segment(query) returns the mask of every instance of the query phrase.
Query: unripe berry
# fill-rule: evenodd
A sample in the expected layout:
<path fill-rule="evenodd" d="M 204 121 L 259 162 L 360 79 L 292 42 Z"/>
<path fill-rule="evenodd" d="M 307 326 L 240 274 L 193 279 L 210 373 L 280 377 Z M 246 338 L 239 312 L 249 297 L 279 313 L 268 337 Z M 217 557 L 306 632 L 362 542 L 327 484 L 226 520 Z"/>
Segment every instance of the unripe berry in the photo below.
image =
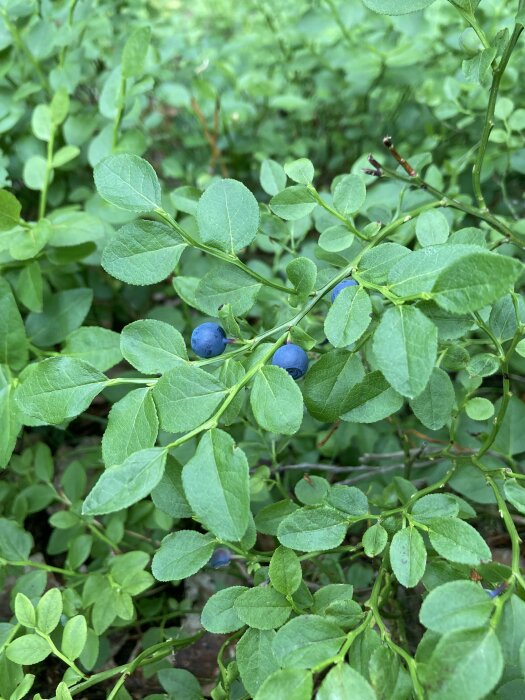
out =
<path fill-rule="evenodd" d="M 332 291 L 331 296 L 331 300 L 333 304 L 335 299 L 342 290 L 347 287 L 351 286 L 355 286 L 359 283 L 352 279 L 348 279 L 342 281 L 335 286 Z"/>
<path fill-rule="evenodd" d="M 222 354 L 227 344 L 226 335 L 224 329 L 216 323 L 212 322 L 205 322 L 194 329 L 191 336 L 191 346 L 196 355 L 202 358 L 210 358 Z"/>
<path fill-rule="evenodd" d="M 309 360 L 306 352 L 300 347 L 292 343 L 288 343 L 277 350 L 274 354 L 272 360 L 272 364 L 280 367 L 284 369 L 296 380 L 303 376 L 307 372 Z"/>

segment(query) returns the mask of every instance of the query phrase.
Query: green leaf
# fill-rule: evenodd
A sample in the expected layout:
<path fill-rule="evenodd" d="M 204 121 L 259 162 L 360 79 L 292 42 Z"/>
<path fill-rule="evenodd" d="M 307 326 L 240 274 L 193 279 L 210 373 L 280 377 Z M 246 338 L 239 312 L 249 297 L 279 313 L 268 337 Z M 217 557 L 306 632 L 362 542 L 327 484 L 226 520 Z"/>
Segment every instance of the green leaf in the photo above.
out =
<path fill-rule="evenodd" d="M 259 510 L 255 516 L 255 524 L 259 533 L 276 536 L 277 529 L 281 521 L 288 515 L 299 508 L 292 500 L 282 500 L 264 507 Z"/>
<path fill-rule="evenodd" d="M 273 587 L 285 596 L 291 596 L 298 588 L 302 579 L 302 572 L 300 560 L 293 551 L 283 546 L 279 546 L 275 550 L 270 561 L 269 570 L 269 576 Z"/>
<path fill-rule="evenodd" d="M 265 159 L 261 164 L 259 179 L 262 187 L 265 192 L 271 196 L 275 195 L 285 188 L 286 184 L 286 174 L 282 166 L 274 160 L 270 159 Z"/>
<path fill-rule="evenodd" d="M 469 399 L 465 405 L 465 410 L 468 416 L 473 420 L 479 420 L 481 421 L 489 419 L 493 415 L 495 410 L 492 402 L 485 398 L 479 397 L 473 397 L 475 398 Z"/>
<path fill-rule="evenodd" d="M 53 128 L 51 113 L 49 105 L 41 104 L 36 106 L 32 113 L 31 122 L 31 127 L 34 134 L 38 139 L 48 143 L 50 139 Z"/>
<path fill-rule="evenodd" d="M 66 145 L 56 151 L 53 157 L 52 164 L 52 168 L 58 168 L 64 165 L 77 157 L 80 153 L 80 149 L 76 146 L 70 145 Z"/>
<path fill-rule="evenodd" d="M 41 269 L 37 261 L 24 266 L 19 275 L 16 286 L 16 294 L 19 300 L 31 311 L 38 313 L 42 312 L 43 304 L 43 283 Z"/>
<path fill-rule="evenodd" d="M 494 442 L 492 448 L 508 455 L 515 455 L 525 451 L 525 432 L 523 429 L 525 418 L 525 403 L 516 396 L 512 395 L 508 404 L 507 410 L 503 419 L 500 424 L 498 433 Z M 501 398 L 494 404 L 495 411 L 499 412 L 502 400 Z"/>
<path fill-rule="evenodd" d="M 320 248 L 329 252 L 339 252 L 350 248 L 355 239 L 355 235 L 349 231 L 347 227 L 341 224 L 339 225 L 331 226 L 323 230 L 318 241 Z"/>
<path fill-rule="evenodd" d="M 354 700 L 376 700 L 376 694 L 365 678 L 353 668 L 346 664 L 338 664 L 332 668 L 323 681 L 316 695 L 316 700 L 334 700 L 337 698 L 351 698 Z"/>
<path fill-rule="evenodd" d="M 55 93 L 52 98 L 50 105 L 51 118 L 54 126 L 58 126 L 63 123 L 67 116 L 69 111 L 70 103 L 69 95 L 66 89 L 61 87 Z"/>
<path fill-rule="evenodd" d="M 312 673 L 305 669 L 299 669 L 287 668 L 278 670 L 268 676 L 254 696 L 254 700 L 311 700 L 313 689 L 313 684 Z"/>
<path fill-rule="evenodd" d="M 500 297 L 511 290 L 523 269 L 523 264 L 514 259 L 485 251 L 479 251 L 453 263 L 440 273 L 435 282 L 432 289 L 432 295 L 437 304 L 447 311 L 459 314 L 471 311 L 475 311 L 495 301 Z"/>
<path fill-rule="evenodd" d="M 279 217 L 287 221 L 294 221 L 302 218 L 310 214 L 317 205 L 317 202 L 305 185 L 295 185 L 285 189 L 273 196 L 270 202 L 270 208 Z"/>
<path fill-rule="evenodd" d="M 359 357 L 344 350 L 340 349 L 325 354 L 311 367 L 306 376 L 303 389 L 305 405 L 312 416 L 324 422 L 334 421 L 347 410 L 345 406 L 345 401 L 349 391 L 363 379 L 364 371 Z"/>
<path fill-rule="evenodd" d="M 96 164 L 94 171 L 94 178 L 96 187 L 101 197 L 111 204 L 120 208 L 137 213 L 146 213 L 157 210 L 161 204 L 161 191 L 156 173 L 150 164 L 138 156 L 129 154 L 110 155 Z"/>
<path fill-rule="evenodd" d="M 340 545 L 346 534 L 347 527 L 346 518 L 336 509 L 328 507 L 318 507 L 316 508 L 300 508 L 284 518 L 278 527 L 277 534 L 280 543 L 289 548 L 306 552 L 330 550 Z"/>
<path fill-rule="evenodd" d="M 15 369 L 19 369 L 27 363 L 28 357 L 27 340 L 23 322 L 14 297 L 8 282 L 0 278 L 0 364 L 6 364 L 11 366 Z"/>
<path fill-rule="evenodd" d="M 506 499 L 521 513 L 525 515 L 525 488 L 521 487 L 516 479 L 506 479 L 504 483 L 504 491 Z"/>
<path fill-rule="evenodd" d="M 250 396 L 250 402 L 256 421 L 263 429 L 276 434 L 292 435 L 298 431 L 303 419 L 303 399 L 300 389 L 290 375 L 283 369 L 276 366 L 269 365 L 263 367 L 256 375 Z"/>
<path fill-rule="evenodd" d="M 306 158 L 301 158 L 285 164 L 284 171 L 289 178 L 295 182 L 300 184 L 307 185 L 311 183 L 314 177 L 314 167 L 311 161 Z"/>
<path fill-rule="evenodd" d="M 430 543 L 437 553 L 449 561 L 475 566 L 485 561 L 490 561 L 492 557 L 488 546 L 476 530 L 469 524 L 457 518 L 436 518 L 427 521 Z"/>
<path fill-rule="evenodd" d="M 243 316 L 251 309 L 261 288 L 261 284 L 257 282 L 247 273 L 237 268 L 229 268 L 226 273 L 223 267 L 217 267 L 204 275 L 198 284 L 195 293 L 195 298 L 198 308 L 209 315 L 217 317 L 220 309 L 225 304 L 230 304 L 234 315 Z"/>
<path fill-rule="evenodd" d="M 105 466 L 109 467 L 120 464 L 137 451 L 153 447 L 156 441 L 158 433 L 158 419 L 150 388 L 137 388 L 126 395 L 119 401 L 114 404 L 109 414 L 107 426 L 102 439 L 102 453 Z"/>
<path fill-rule="evenodd" d="M 97 515 L 111 513 L 124 509 L 146 497 L 159 482 L 163 475 L 167 452 L 165 448 L 154 448 L 144 449 L 134 453 L 122 463 L 108 468 L 101 476 L 84 501 L 82 512 L 85 515 Z"/>
<path fill-rule="evenodd" d="M 437 328 L 421 311 L 411 306 L 396 306 L 388 309 L 384 314 L 374 335 L 373 352 L 381 371 L 392 386 L 398 393 L 409 398 L 414 398 L 422 392 L 429 381 L 437 356 Z"/>
<path fill-rule="evenodd" d="M 334 347 L 344 347 L 350 345 L 359 339 L 370 325 L 372 312 L 372 305 L 366 290 L 360 286 L 351 286 L 343 289 L 338 295 L 330 308 L 325 320 L 324 327 L 327 338 Z"/>
<path fill-rule="evenodd" d="M 78 415 L 88 408 L 95 396 L 100 393 L 105 386 L 107 381 L 105 375 L 83 361 L 67 357 L 52 357 L 30 367 L 23 377 L 15 393 L 15 399 L 21 411 L 37 419 L 50 424 L 59 424 Z"/>
<path fill-rule="evenodd" d="M 188 670 L 181 668 L 163 668 L 156 672 L 161 685 L 170 697 L 179 698 L 186 700 L 202 700 L 203 696 L 201 691 L 200 684 L 196 677 Z M 154 700 L 155 696 L 151 696 L 150 700 Z"/>
<path fill-rule="evenodd" d="M 0 518 L 0 556 L 9 561 L 13 561 L 28 560 L 33 542 L 32 536 L 19 525 L 15 521 L 4 518 Z"/>
<path fill-rule="evenodd" d="M 463 697 L 472 700 L 480 700 L 486 697 L 498 682 L 503 670 L 503 657 L 501 647 L 493 630 L 489 629 L 477 629 L 475 630 L 456 630 L 448 632 L 441 637 L 425 666 L 423 684 L 428 693 L 429 700 L 449 700 Z"/>
<path fill-rule="evenodd" d="M 410 402 L 410 406 L 413 412 L 423 425 L 431 430 L 437 430 L 443 427 L 451 417 L 455 402 L 455 396 L 454 387 L 448 374 L 438 367 L 434 367 L 428 383 L 422 393 Z"/>
<path fill-rule="evenodd" d="M 103 253 L 102 260 L 102 265 L 109 274 L 118 279 L 133 285 L 150 285 L 160 282 L 169 276 L 173 271 L 187 245 L 179 234 L 165 225 L 154 221 L 134 221 L 123 226 L 110 240 Z"/>
<path fill-rule="evenodd" d="M 272 643 L 275 638 L 275 632 L 271 630 L 248 629 L 237 643 L 236 656 L 239 673 L 244 686 L 251 695 L 255 695 L 266 678 L 279 668 L 278 657 L 272 652 Z"/>
<path fill-rule="evenodd" d="M 317 267 L 310 259 L 303 257 L 299 257 L 294 259 L 286 266 L 286 274 L 293 285 L 295 290 L 295 294 L 299 303 L 304 303 L 314 288 L 317 276 Z"/>
<path fill-rule="evenodd" d="M 412 507 L 412 515 L 417 522 L 425 523 L 430 519 L 438 517 L 454 517 L 458 514 L 459 510 L 458 500 L 454 496 L 447 494 L 429 494 L 417 500 Z"/>
<path fill-rule="evenodd" d="M 258 587 L 249 589 L 237 597 L 234 603 L 234 606 L 238 616 L 243 622 L 253 628 L 264 630 L 274 629 L 283 625 L 289 617 L 292 611 L 290 604 L 284 595 L 273 588 L 268 586 L 260 586 Z"/>
<path fill-rule="evenodd" d="M 27 260 L 36 256 L 45 246 L 51 237 L 52 233 L 52 229 L 48 221 L 44 219 L 35 224 L 18 231 L 13 234 L 9 251 L 12 257 L 17 260 Z"/>
<path fill-rule="evenodd" d="M 245 623 L 240 619 L 234 604 L 238 597 L 245 592 L 249 590 L 246 586 L 232 586 L 223 589 L 214 594 L 208 599 L 201 613 L 201 625 L 208 631 L 217 634 L 223 634 L 233 632 L 243 627 Z"/>
<path fill-rule="evenodd" d="M 209 560 L 215 547 L 215 538 L 211 535 L 188 530 L 181 530 L 169 535 L 162 540 L 160 548 L 152 559 L 152 573 L 157 580 L 162 581 L 182 580 L 194 574 L 202 568 Z"/>
<path fill-rule="evenodd" d="M 421 10 L 431 5 L 436 0 L 396 0 L 395 3 L 391 0 L 363 0 L 365 6 L 372 10 L 381 14 L 392 15 L 400 15 L 410 13 Z"/>
<path fill-rule="evenodd" d="M 36 626 L 43 634 L 49 634 L 58 626 L 63 609 L 62 594 L 58 588 L 50 588 L 44 595 L 37 604 L 36 611 Z"/>
<path fill-rule="evenodd" d="M 122 77 L 125 79 L 133 77 L 139 77 L 143 72 L 151 35 L 151 30 L 149 26 L 145 26 L 137 29 L 131 33 L 124 46 L 121 63 Z"/>
<path fill-rule="evenodd" d="M 58 685 L 56 689 L 56 700 L 73 700 L 73 696 L 72 696 L 68 686 L 63 680 Z"/>
<path fill-rule="evenodd" d="M 234 254 L 251 243 L 255 237 L 259 226 L 259 210 L 257 201 L 251 192 L 241 183 L 232 179 L 224 179 L 213 182 L 205 191 L 199 201 L 197 211 L 197 220 L 201 237 L 203 241 L 230 253 Z"/>
<path fill-rule="evenodd" d="M 120 338 L 119 334 L 106 328 L 92 327 L 85 326 L 77 329 L 68 335 L 62 350 L 63 354 L 86 362 L 102 372 L 107 370 L 119 363 L 122 359 L 122 354 L 120 348 Z"/>
<path fill-rule="evenodd" d="M 36 634 L 27 634 L 14 640 L 10 643 L 5 652 L 8 659 L 16 664 L 25 665 L 30 665 L 38 663 L 42 661 L 50 655 L 51 649 L 46 640 Z"/>
<path fill-rule="evenodd" d="M 25 674 L 21 682 L 17 686 L 15 690 L 13 691 L 9 697 L 9 700 L 20 700 L 25 697 L 33 685 L 36 677 L 32 674 Z M 39 695 L 35 695 L 33 698 L 38 700 Z M 63 684 L 59 684 L 59 686 Z"/>
<path fill-rule="evenodd" d="M 31 342 L 39 347 L 46 347 L 63 341 L 68 335 L 82 324 L 91 306 L 93 298 L 93 290 L 86 288 L 77 288 L 63 291 L 44 297 L 43 313 L 30 312 L 26 319 L 26 331 Z"/>
<path fill-rule="evenodd" d="M 0 192 L 0 231 L 8 231 L 15 227 L 20 222 L 21 208 L 21 204 L 13 194 L 3 189 Z"/>
<path fill-rule="evenodd" d="M 490 328 L 499 340 L 504 341 L 512 339 L 517 331 L 519 322 L 525 323 L 525 302 L 521 295 L 517 299 L 518 314 L 516 314 L 512 296 L 507 294 L 495 302 L 491 310 L 488 324 Z"/>
<path fill-rule="evenodd" d="M 43 190 L 46 181 L 47 173 L 47 161 L 43 156 L 37 155 L 33 155 L 26 160 L 23 170 L 23 178 L 24 182 L 29 189 L 37 191 Z"/>
<path fill-rule="evenodd" d="M 7 369 L 0 365 L 0 424 L 2 427 L 0 434 L 0 469 L 7 465 L 12 455 L 21 426 L 20 418 L 14 402 L 14 397 L 13 386 L 10 380 L 10 375 Z"/>
<path fill-rule="evenodd" d="M 250 520 L 249 476 L 248 463 L 244 452 L 236 446 L 233 439 L 226 433 L 216 428 L 205 433 L 201 439 L 194 455 L 184 467 L 182 477 L 185 494 L 195 514 L 207 528 L 219 538 L 227 541 L 236 542 L 240 540 L 246 531 Z"/>
<path fill-rule="evenodd" d="M 340 212 L 343 216 L 347 217 L 356 212 L 360 209 L 364 202 L 366 197 L 366 189 L 363 180 L 360 175 L 350 174 L 341 178 L 338 182 L 334 190 L 333 199 L 335 209 Z"/>
<path fill-rule="evenodd" d="M 87 624 L 84 615 L 76 615 L 67 621 L 64 628 L 61 645 L 61 651 L 67 658 L 73 660 L 79 657 L 84 649 L 87 641 Z"/>
<path fill-rule="evenodd" d="M 388 540 L 388 535 L 386 530 L 379 524 L 375 524 L 367 529 L 363 535 L 362 542 L 365 554 L 370 557 L 376 556 L 382 552 L 386 545 Z"/>
<path fill-rule="evenodd" d="M 353 517 L 359 517 L 369 512 L 368 500 L 366 496 L 360 489 L 342 484 L 337 484 L 331 487 L 329 498 L 329 504 L 341 511 Z"/>
<path fill-rule="evenodd" d="M 181 363 L 161 377 L 153 389 L 153 396 L 157 409 L 161 427 L 165 430 L 175 433 L 191 430 L 207 420 L 225 397 L 228 391 L 224 384 L 207 372 L 197 367 Z"/>
<path fill-rule="evenodd" d="M 409 249 L 399 244 L 390 242 L 381 244 L 365 252 L 359 263 L 358 269 L 359 273 L 364 280 L 376 284 L 382 284 L 386 283 L 391 269 L 393 269 L 398 261 L 407 256 L 413 254 Z"/>
<path fill-rule="evenodd" d="M 34 628 L 36 621 L 36 614 L 33 605 L 27 596 L 20 592 L 15 596 L 15 603 L 14 612 L 19 623 L 24 626 L 30 628 Z"/>
<path fill-rule="evenodd" d="M 420 611 L 420 621 L 425 627 L 441 634 L 457 629 L 472 629 L 484 627 L 487 623 L 494 608 L 494 604 L 480 584 L 465 580 L 457 580 L 448 582 L 433 589 L 425 599 Z"/>
<path fill-rule="evenodd" d="M 325 502 L 330 491 L 330 483 L 325 479 L 316 475 L 310 476 L 306 476 L 297 482 L 294 488 L 296 498 L 302 503 L 306 505 L 315 505 Z"/>
<path fill-rule="evenodd" d="M 390 548 L 390 558 L 392 569 L 398 581 L 405 587 L 415 587 L 424 574 L 426 566 L 427 555 L 423 539 L 417 530 L 411 526 L 400 530 L 394 535 Z"/>
<path fill-rule="evenodd" d="M 162 374 L 180 365 L 181 361 L 188 359 L 185 341 L 179 331 L 169 324 L 155 319 L 143 319 L 129 324 L 123 328 L 120 338 L 120 345 L 123 356 L 131 365 L 144 374 Z"/>
<path fill-rule="evenodd" d="M 311 668 L 336 655 L 345 639 L 345 635 L 342 629 L 336 624 L 316 615 L 302 615 L 291 620 L 278 630 L 272 645 L 274 653 L 283 667 L 298 668 Z"/>
<path fill-rule="evenodd" d="M 156 507 L 174 518 L 187 518 L 192 516 L 192 511 L 184 494 L 182 482 L 182 466 L 177 463 L 170 455 L 168 457 L 164 474 L 160 482 L 151 493 L 152 500 Z"/>
<path fill-rule="evenodd" d="M 416 235 L 419 242 L 423 247 L 433 245 L 442 244 L 447 241 L 449 234 L 449 226 L 448 221 L 442 212 L 438 210 L 430 210 L 421 214 L 417 219 L 416 224 Z"/>

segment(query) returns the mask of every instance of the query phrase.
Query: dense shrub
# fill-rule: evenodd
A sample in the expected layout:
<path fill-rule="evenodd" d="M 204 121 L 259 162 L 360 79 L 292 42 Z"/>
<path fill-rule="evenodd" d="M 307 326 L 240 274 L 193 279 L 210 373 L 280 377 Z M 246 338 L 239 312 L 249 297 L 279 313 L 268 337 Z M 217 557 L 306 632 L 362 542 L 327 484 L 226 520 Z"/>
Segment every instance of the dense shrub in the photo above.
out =
<path fill-rule="evenodd" d="M 525 583 L 521 553 L 525 505 L 523 244 L 525 240 L 522 51 L 525 6 L 491 0 L 397 0 L 191 3 L 0 0 L 0 363 L 0 612 L 0 698 L 103 698 L 245 699 L 465 700 L 525 697 Z"/>

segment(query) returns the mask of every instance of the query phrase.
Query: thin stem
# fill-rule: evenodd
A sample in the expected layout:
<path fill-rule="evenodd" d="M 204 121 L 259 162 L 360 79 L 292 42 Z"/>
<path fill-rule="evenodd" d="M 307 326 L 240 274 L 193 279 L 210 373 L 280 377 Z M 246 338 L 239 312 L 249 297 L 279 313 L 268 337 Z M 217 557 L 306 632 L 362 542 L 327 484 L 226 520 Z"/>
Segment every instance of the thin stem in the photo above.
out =
<path fill-rule="evenodd" d="M 308 183 L 307 188 L 319 205 L 332 215 L 341 221 L 350 231 L 363 240 L 368 241 L 369 239 L 364 235 L 354 226 L 352 222 L 339 212 L 324 201 L 313 185 L 309 184 Z"/>
<path fill-rule="evenodd" d="M 112 152 L 116 150 L 118 143 L 119 131 L 125 105 L 127 86 L 127 80 L 121 75 L 119 87 L 119 92 L 117 102 L 117 111 L 113 122 L 112 141 Z"/>
<path fill-rule="evenodd" d="M 474 193 L 479 207 L 482 212 L 489 212 L 483 195 L 480 181 L 483 163 L 490 135 L 494 125 L 494 116 L 501 80 L 511 56 L 513 50 L 523 29 L 522 24 L 517 24 L 514 29 L 510 39 L 497 66 L 494 70 L 487 109 L 485 116 L 484 124 L 476 158 L 472 172 L 472 181 Z"/>
<path fill-rule="evenodd" d="M 289 294 L 293 293 L 294 289 L 267 279 L 247 266 L 236 256 L 207 245 L 195 239 L 181 227 L 179 223 L 167 212 L 161 209 L 157 209 L 155 213 L 170 226 L 175 229 L 187 244 L 223 261 L 234 265 L 263 285 L 270 287 Z"/>
<path fill-rule="evenodd" d="M 35 628 L 35 632 L 41 637 L 46 640 L 52 651 L 52 653 L 60 659 L 75 672 L 78 676 L 87 680 L 87 676 L 77 667 L 75 663 L 60 652 L 49 635 L 42 632 L 37 628 Z"/>
<path fill-rule="evenodd" d="M 88 574 L 80 572 L 76 572 L 70 569 L 65 569 L 30 560 L 12 561 L 1 558 L 0 560 L 0 564 L 9 566 L 20 567 L 30 567 L 50 572 L 59 573 L 66 576 L 79 577 L 87 576 Z"/>
<path fill-rule="evenodd" d="M 43 185 L 40 197 L 39 206 L 39 219 L 44 218 L 46 210 L 48 190 L 52 172 L 53 172 L 53 158 L 55 134 L 55 128 L 52 126 L 49 140 L 47 146 L 47 153 L 46 168 Z"/>

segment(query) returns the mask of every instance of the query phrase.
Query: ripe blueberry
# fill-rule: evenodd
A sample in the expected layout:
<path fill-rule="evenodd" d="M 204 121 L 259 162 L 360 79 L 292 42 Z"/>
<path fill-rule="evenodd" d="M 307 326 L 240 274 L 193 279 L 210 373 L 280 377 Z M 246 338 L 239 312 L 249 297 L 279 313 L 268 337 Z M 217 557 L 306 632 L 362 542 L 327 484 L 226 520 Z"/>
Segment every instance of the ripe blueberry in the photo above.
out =
<path fill-rule="evenodd" d="M 280 367 L 284 369 L 291 375 L 293 379 L 298 379 L 306 373 L 309 361 L 306 352 L 300 347 L 292 343 L 288 343 L 277 350 L 274 354 L 272 360 L 272 364 Z"/>
<path fill-rule="evenodd" d="M 205 358 L 209 358 L 217 356 L 223 353 L 227 343 L 224 329 L 216 323 L 212 322 L 205 322 L 194 329 L 191 336 L 191 346 L 193 351 L 200 357 Z"/>
<path fill-rule="evenodd" d="M 354 286 L 358 284 L 355 280 L 351 279 L 347 279 L 342 281 L 335 286 L 332 291 L 331 296 L 331 300 L 333 304 L 335 299 L 341 291 L 345 288 L 349 286 Z"/>
<path fill-rule="evenodd" d="M 228 549 L 224 548 L 217 548 L 213 553 L 208 563 L 208 565 L 214 568 L 219 568 L 225 566 L 229 563 L 232 558 L 232 554 Z"/>

